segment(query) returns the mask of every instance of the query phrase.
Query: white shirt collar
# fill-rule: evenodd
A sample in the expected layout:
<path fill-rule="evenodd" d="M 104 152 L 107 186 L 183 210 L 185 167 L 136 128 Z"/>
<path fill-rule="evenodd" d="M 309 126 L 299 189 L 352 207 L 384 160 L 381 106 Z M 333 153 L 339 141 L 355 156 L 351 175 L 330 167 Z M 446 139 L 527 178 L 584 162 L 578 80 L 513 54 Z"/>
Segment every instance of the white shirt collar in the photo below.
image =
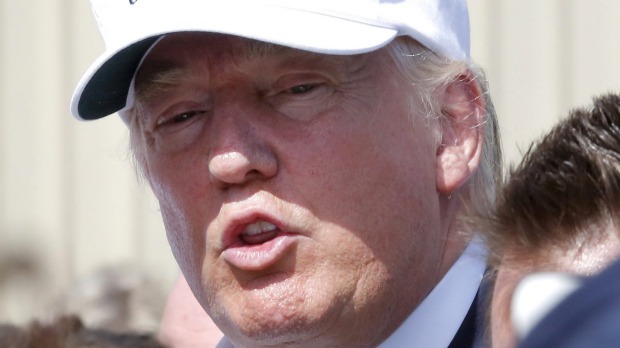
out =
<path fill-rule="evenodd" d="M 455 336 L 471 305 L 476 295 L 486 268 L 486 250 L 479 238 L 475 238 L 468 246 L 459 258 L 430 293 L 394 333 L 381 344 L 379 348 L 415 347 L 436 348 L 446 348 Z"/>

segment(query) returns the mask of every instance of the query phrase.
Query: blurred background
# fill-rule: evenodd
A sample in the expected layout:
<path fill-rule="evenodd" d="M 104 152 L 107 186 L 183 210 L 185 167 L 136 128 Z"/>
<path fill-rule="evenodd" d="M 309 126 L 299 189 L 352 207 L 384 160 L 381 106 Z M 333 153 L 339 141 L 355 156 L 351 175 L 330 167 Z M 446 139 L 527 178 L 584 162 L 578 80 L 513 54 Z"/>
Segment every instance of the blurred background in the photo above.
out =
<path fill-rule="evenodd" d="M 87 0 L 0 0 L 0 321 L 22 323 L 34 318 L 48 318 L 57 312 L 77 308 L 87 312 L 87 323 L 104 323 L 108 319 L 132 328 L 150 330 L 156 327 L 166 293 L 179 273 L 167 244 L 157 205 L 146 186 L 137 180 L 128 150 L 127 129 L 117 117 L 109 117 L 96 122 L 78 122 L 69 114 L 69 101 L 74 87 L 82 74 L 103 49 Z M 547 130 L 573 107 L 588 104 L 593 96 L 610 91 L 620 92 L 620 0 L 469 0 L 472 31 L 472 58 L 486 69 L 501 125 L 506 164 L 517 162 L 529 143 Z M 105 311 L 120 304 L 125 312 L 122 323 Z"/>

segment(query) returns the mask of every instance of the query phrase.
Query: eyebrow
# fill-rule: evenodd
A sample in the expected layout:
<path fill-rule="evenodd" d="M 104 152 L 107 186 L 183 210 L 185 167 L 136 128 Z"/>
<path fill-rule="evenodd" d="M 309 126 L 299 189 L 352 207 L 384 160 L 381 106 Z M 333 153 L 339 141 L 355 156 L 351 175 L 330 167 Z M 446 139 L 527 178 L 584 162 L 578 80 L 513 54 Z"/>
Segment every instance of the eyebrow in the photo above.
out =
<path fill-rule="evenodd" d="M 184 82 L 192 79 L 196 75 L 190 67 L 174 60 L 165 60 L 153 62 L 146 67 L 141 68 L 136 77 L 135 86 L 135 91 L 136 101 L 138 105 L 143 102 L 146 103 L 156 98 L 163 93 L 173 90 Z M 305 62 L 316 61 L 319 57 L 323 60 L 331 55 L 319 54 L 280 45 L 249 39 L 243 39 L 242 44 L 235 48 L 235 54 L 241 60 L 250 61 L 269 57 L 279 58 L 281 64 L 289 65 L 292 64 L 296 65 Z M 355 59 L 358 55 L 347 56 Z"/>
<path fill-rule="evenodd" d="M 136 77 L 135 86 L 135 91 L 137 100 L 146 101 L 162 93 L 172 89 L 183 81 L 189 79 L 192 75 L 187 67 L 171 61 L 161 61 L 150 65 L 140 71 Z M 298 50 L 284 46 L 254 40 L 248 39 L 243 41 L 243 45 L 238 49 L 239 55 L 243 60 L 252 60 L 272 56 L 294 56 Z"/>
<path fill-rule="evenodd" d="M 136 101 L 147 101 L 154 97 L 158 94 L 169 90 L 179 85 L 182 81 L 187 79 L 191 76 L 189 70 L 175 62 L 167 61 L 160 62 L 157 62 L 140 71 L 136 77 L 135 86 Z"/>

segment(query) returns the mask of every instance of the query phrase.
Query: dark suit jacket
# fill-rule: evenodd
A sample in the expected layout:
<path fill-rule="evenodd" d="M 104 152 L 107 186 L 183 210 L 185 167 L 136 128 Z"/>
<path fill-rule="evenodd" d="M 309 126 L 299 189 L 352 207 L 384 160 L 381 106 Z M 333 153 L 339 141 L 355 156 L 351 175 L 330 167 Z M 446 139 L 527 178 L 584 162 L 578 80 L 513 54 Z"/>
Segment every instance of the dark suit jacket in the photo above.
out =
<path fill-rule="evenodd" d="M 579 289 L 570 295 L 549 313 L 530 333 L 518 347 L 522 348 L 549 348 L 553 347 L 572 348 L 593 348 L 620 347 L 620 261 L 617 261 L 603 272 L 597 276 L 589 280 Z"/>
<path fill-rule="evenodd" d="M 485 276 L 481 283 L 481 284 L 475 299 L 457 333 L 448 347 L 449 348 L 475 348 L 486 347 L 486 316 L 488 305 L 489 296 L 492 290 L 493 281 Z"/>

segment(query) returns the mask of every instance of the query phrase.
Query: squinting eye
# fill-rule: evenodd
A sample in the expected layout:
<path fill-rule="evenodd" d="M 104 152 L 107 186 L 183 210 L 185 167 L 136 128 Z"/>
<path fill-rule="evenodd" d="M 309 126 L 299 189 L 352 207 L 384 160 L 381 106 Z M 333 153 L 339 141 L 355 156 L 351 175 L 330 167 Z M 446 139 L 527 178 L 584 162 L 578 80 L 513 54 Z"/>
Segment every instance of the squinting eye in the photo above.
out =
<path fill-rule="evenodd" d="M 309 84 L 304 84 L 306 85 L 301 85 L 295 86 L 289 89 L 290 93 L 295 94 L 300 94 L 308 92 L 314 89 L 315 87 L 315 85 Z"/>
<path fill-rule="evenodd" d="M 195 116 L 203 112 L 204 111 L 189 111 L 191 112 L 186 112 L 172 117 L 170 118 L 164 119 L 157 123 L 157 126 L 163 126 L 177 124 L 185 122 L 189 120 Z"/>

